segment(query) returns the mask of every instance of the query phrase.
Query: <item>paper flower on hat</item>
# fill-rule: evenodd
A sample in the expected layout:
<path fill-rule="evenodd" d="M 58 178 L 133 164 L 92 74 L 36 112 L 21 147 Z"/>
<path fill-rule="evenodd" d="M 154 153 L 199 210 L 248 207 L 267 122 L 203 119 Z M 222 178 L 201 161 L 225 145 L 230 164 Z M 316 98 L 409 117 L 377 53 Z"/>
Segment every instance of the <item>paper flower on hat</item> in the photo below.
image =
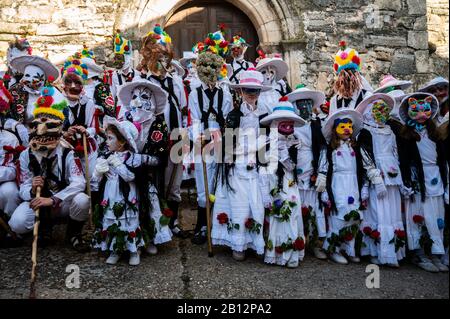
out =
<path fill-rule="evenodd" d="M 114 53 L 117 54 L 124 54 L 128 55 L 131 54 L 132 48 L 131 41 L 128 40 L 122 37 L 119 30 L 118 29 L 114 39 Z"/>
<path fill-rule="evenodd" d="M 20 51 L 26 51 L 28 55 L 32 55 L 32 48 L 30 44 L 26 38 L 21 38 L 15 37 L 15 39 L 13 42 L 9 42 L 9 50 L 16 49 Z"/>
<path fill-rule="evenodd" d="M 159 24 L 156 24 L 153 30 L 149 32 L 146 36 L 149 39 L 154 43 L 156 44 L 160 44 L 164 46 L 168 46 L 167 45 L 172 43 L 171 37 L 162 28 Z"/>
<path fill-rule="evenodd" d="M 95 55 L 93 51 L 88 49 L 87 46 L 84 46 L 82 51 L 81 52 L 81 58 L 87 58 L 91 59 L 95 61 L 96 59 Z"/>
<path fill-rule="evenodd" d="M 35 109 L 33 112 L 33 116 L 35 117 L 40 114 L 46 114 L 54 116 L 64 121 L 65 117 L 63 111 L 68 105 L 67 99 L 56 89 L 48 82 L 40 91 L 40 96 L 37 100 L 35 104 Z"/>
<path fill-rule="evenodd" d="M 209 33 L 206 38 L 204 42 L 198 44 L 199 53 L 210 52 L 222 56 L 220 57 L 225 57 L 227 54 L 229 50 L 229 42 L 225 40 L 223 32 L 225 32 L 223 30 L 219 30 L 214 33 Z"/>
<path fill-rule="evenodd" d="M 230 46 L 233 47 L 248 47 L 249 45 L 244 38 L 243 38 L 239 35 L 237 35 L 233 37 L 232 42 Z"/>
<path fill-rule="evenodd" d="M 10 106 L 11 101 L 12 103 L 13 97 L 4 85 L 3 81 L 0 80 L 0 113 L 4 114 L 5 113 L 9 110 Z"/>
<path fill-rule="evenodd" d="M 339 43 L 340 49 L 336 54 L 335 57 L 334 69 L 338 74 L 342 70 L 347 69 L 351 69 L 359 71 L 361 64 L 361 60 L 358 53 L 355 49 L 349 48 L 344 40 Z"/>
<path fill-rule="evenodd" d="M 222 67 L 221 72 L 220 70 L 219 80 L 225 79 L 228 75 L 228 71 L 227 66 L 225 63 Z"/>
<path fill-rule="evenodd" d="M 62 72 L 64 76 L 68 74 L 73 74 L 77 75 L 84 80 L 87 80 L 88 76 L 88 68 L 86 64 L 82 63 L 81 59 L 82 57 L 81 53 L 77 53 L 65 60 Z"/>

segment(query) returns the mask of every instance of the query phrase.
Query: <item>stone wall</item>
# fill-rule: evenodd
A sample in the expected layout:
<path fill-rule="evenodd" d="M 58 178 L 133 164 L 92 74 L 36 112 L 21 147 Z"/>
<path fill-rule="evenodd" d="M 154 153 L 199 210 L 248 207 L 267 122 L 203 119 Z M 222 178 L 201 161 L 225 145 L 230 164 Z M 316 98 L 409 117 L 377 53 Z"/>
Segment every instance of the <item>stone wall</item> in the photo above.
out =
<path fill-rule="evenodd" d="M 282 52 L 291 69 L 288 79 L 294 87 L 298 82 L 326 91 L 333 78 L 333 56 L 340 40 L 345 40 L 360 52 L 363 62 L 363 73 L 375 87 L 383 74 L 391 73 L 401 78 L 413 80 L 418 86 L 437 74 L 448 76 L 448 0 L 252 0 L 227 0 L 246 13 L 254 24 L 263 46 L 268 50 Z M 134 43 L 136 62 L 138 57 L 139 38 L 156 22 L 164 24 L 176 8 L 188 1 L 181 0 L 25 0 L 18 2 L 14 0 L 0 0 L 0 61 L 5 53 L 8 41 L 12 40 L 15 34 L 27 37 L 34 48 L 34 54 L 45 56 L 58 65 L 69 55 L 79 50 L 86 44 L 95 51 L 100 61 L 106 61 L 112 52 L 112 37 L 115 29 L 120 28 Z"/>

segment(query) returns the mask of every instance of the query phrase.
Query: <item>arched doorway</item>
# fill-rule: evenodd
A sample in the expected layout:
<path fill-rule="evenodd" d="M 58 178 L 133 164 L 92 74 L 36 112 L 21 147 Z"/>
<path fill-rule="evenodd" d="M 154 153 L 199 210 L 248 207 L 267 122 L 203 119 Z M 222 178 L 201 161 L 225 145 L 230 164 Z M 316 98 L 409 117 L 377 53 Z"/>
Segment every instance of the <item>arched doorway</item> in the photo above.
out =
<path fill-rule="evenodd" d="M 178 8 L 165 24 L 165 29 L 172 38 L 174 45 L 176 59 L 182 57 L 184 51 L 190 51 L 196 42 L 203 41 L 209 32 L 214 32 L 218 30 L 218 24 L 223 23 L 227 26 L 227 30 L 226 39 L 230 41 L 233 35 L 240 34 L 252 45 L 247 52 L 246 56 L 248 60 L 253 61 L 257 58 L 256 48 L 260 42 L 255 28 L 249 18 L 239 9 L 231 4 L 224 1 L 217 2 L 205 1 L 192 1 Z"/>

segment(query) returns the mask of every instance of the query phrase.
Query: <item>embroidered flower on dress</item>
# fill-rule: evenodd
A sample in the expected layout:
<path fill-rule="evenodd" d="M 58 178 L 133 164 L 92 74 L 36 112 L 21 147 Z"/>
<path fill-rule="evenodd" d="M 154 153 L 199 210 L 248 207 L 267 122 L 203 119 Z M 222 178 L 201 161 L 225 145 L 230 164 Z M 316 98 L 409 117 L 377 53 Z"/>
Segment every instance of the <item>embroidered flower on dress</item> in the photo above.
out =
<path fill-rule="evenodd" d="M 431 180 L 431 184 L 433 185 L 437 185 L 439 180 L 437 179 L 439 178 L 434 178 Z"/>

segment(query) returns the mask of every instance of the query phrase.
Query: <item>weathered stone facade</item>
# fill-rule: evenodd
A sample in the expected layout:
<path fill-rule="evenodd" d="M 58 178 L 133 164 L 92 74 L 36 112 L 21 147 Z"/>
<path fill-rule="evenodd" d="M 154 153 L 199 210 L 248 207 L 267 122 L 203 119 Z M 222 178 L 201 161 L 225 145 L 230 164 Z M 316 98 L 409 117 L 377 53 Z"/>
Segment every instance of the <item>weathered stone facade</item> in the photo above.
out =
<path fill-rule="evenodd" d="M 375 87 L 383 74 L 391 73 L 401 78 L 413 80 L 417 86 L 438 74 L 448 77 L 449 54 L 448 49 L 448 0 L 238 0 L 227 0 L 248 15 L 257 30 L 262 46 L 271 52 L 282 52 L 291 69 L 289 79 L 292 85 L 300 83 L 326 91 L 333 77 L 332 62 L 339 40 L 345 40 L 360 52 L 363 62 L 363 73 Z M 13 0 L 1 0 L 0 5 L 0 57 L 5 53 L 8 41 L 13 39 L 14 34 L 26 35 L 33 47 L 35 54 L 46 56 L 55 63 L 59 64 L 69 55 L 80 49 L 84 43 L 93 49 L 101 61 L 105 61 L 112 52 L 112 37 L 115 29 L 121 29 L 126 36 L 134 41 L 135 60 L 138 60 L 139 39 L 156 23 L 165 24 L 176 9 L 189 1 L 183 0 L 27 0 L 18 2 Z"/>

